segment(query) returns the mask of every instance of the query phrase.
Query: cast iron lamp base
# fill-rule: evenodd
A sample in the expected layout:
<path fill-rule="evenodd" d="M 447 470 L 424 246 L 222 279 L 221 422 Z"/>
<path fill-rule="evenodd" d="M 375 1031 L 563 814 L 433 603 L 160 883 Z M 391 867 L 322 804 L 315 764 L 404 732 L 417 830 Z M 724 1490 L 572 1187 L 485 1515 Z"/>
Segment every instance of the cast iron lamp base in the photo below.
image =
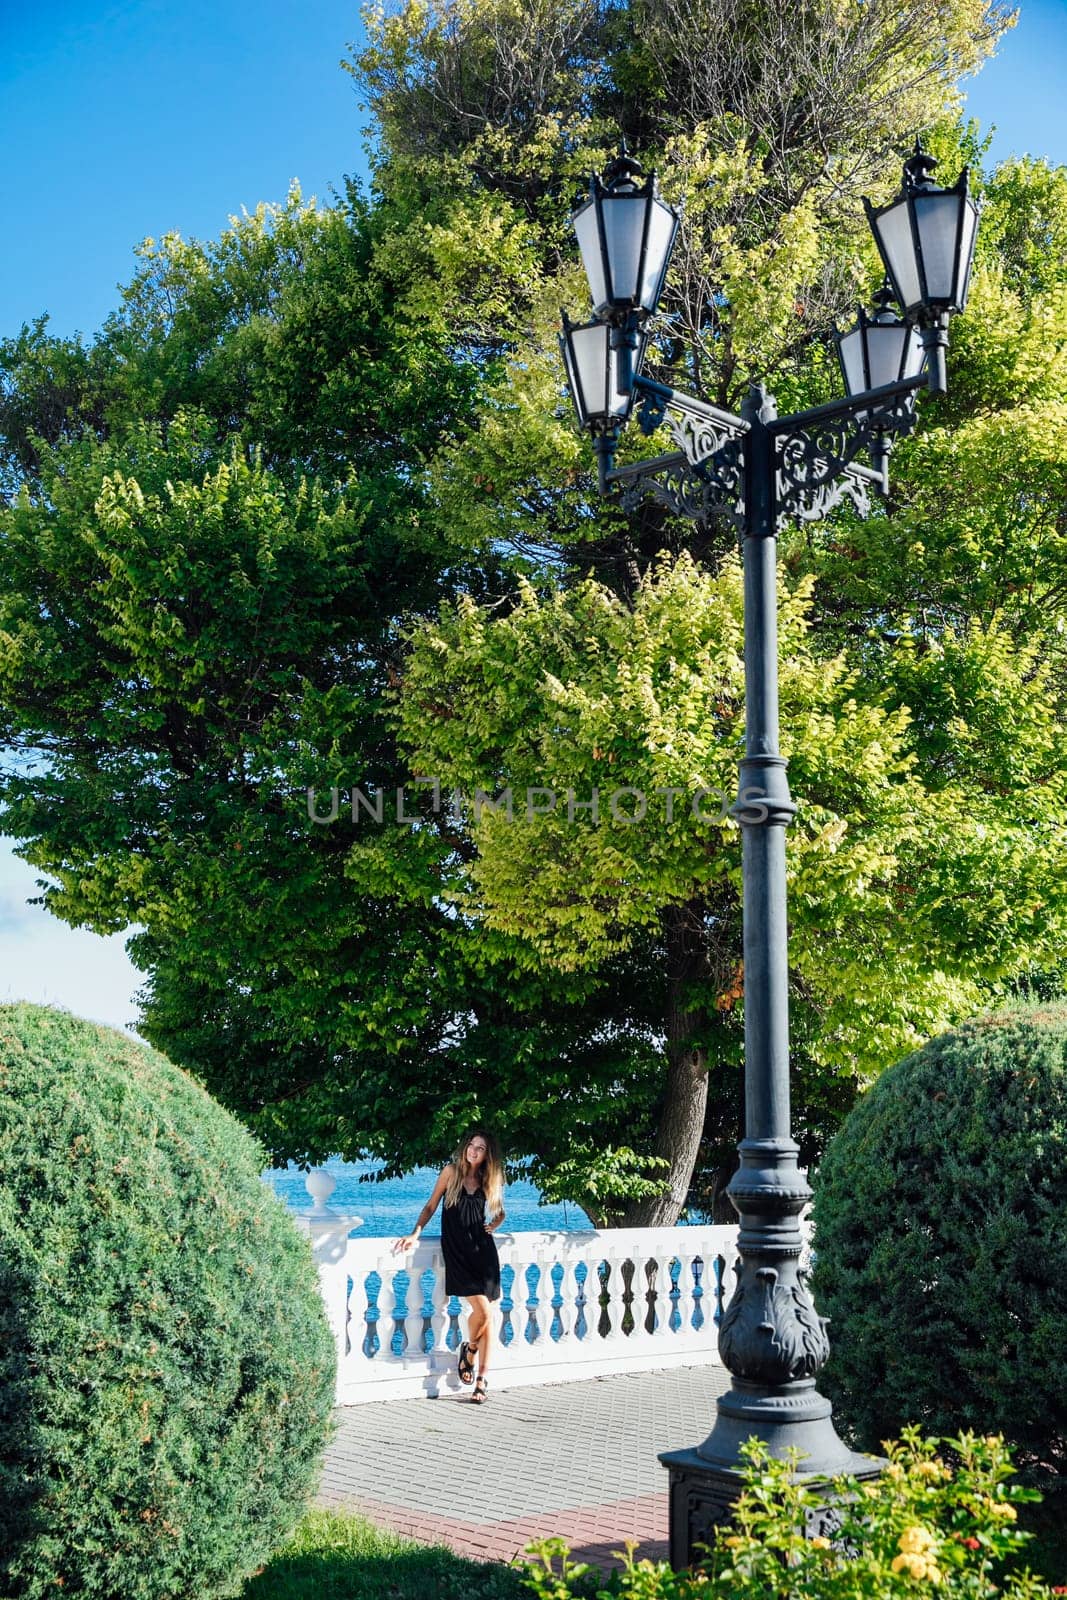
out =
<path fill-rule="evenodd" d="M 809 1515 L 804 1535 L 832 1537 L 840 1525 L 832 1479 L 845 1476 L 861 1481 L 877 1478 L 886 1466 L 884 1459 L 850 1451 L 833 1429 L 830 1403 L 816 1392 L 814 1379 L 802 1380 L 774 1390 L 735 1378 L 733 1388 L 719 1399 L 717 1421 L 710 1435 L 700 1447 L 663 1452 L 658 1458 L 669 1474 L 670 1518 L 669 1562 L 676 1571 L 698 1564 L 714 1540 L 716 1528 L 731 1524 L 744 1481 L 736 1465 L 739 1445 L 754 1434 L 766 1443 L 774 1457 L 781 1457 L 794 1447 L 805 1461 L 796 1479 L 816 1494 L 818 1503 Z M 788 1422 L 781 1419 L 786 1408 L 793 1414 Z"/>

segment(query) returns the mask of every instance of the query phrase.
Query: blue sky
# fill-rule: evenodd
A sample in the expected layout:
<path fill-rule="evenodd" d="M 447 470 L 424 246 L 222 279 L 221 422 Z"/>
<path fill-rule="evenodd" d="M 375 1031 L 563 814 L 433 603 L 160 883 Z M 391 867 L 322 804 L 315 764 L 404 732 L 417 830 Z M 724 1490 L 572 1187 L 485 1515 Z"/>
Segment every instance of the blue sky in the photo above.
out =
<path fill-rule="evenodd" d="M 240 208 L 284 198 L 294 178 L 307 194 L 327 199 L 348 173 L 364 171 L 362 120 L 353 81 L 338 68 L 348 42 L 359 38 L 358 4 L 335 0 L 147 0 L 53 0 L 45 7 L 0 0 L 0 209 L 5 222 L 0 258 L 0 337 L 47 310 L 56 333 L 93 332 L 118 301 L 116 286 L 131 277 L 136 243 L 167 231 L 212 238 Z M 37 892 L 34 873 L 0 839 L 0 999 L 27 998 L 67 1006 L 77 1013 L 124 1027 L 136 1016 L 132 996 L 141 979 L 125 957 L 122 935 L 106 939 L 66 927 L 25 901 Z M 1019 25 L 968 90 L 968 110 L 986 126 L 997 124 L 993 158 L 1027 152 L 1067 164 L 1067 0 L 1024 0 Z"/>

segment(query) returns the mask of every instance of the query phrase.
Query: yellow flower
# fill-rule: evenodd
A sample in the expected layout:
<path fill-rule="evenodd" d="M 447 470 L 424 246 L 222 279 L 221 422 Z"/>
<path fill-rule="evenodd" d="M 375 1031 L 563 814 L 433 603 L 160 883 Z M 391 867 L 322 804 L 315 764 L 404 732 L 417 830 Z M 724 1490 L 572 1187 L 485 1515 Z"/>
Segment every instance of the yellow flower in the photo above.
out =
<path fill-rule="evenodd" d="M 897 1462 L 891 1462 L 885 1470 L 884 1476 L 894 1480 L 899 1480 L 903 1478 L 904 1474 L 903 1468 Z"/>
<path fill-rule="evenodd" d="M 1017 1512 L 1014 1506 L 1006 1502 L 991 1501 L 988 1507 L 990 1514 L 998 1518 L 1009 1521 L 1017 1521 Z"/>
<path fill-rule="evenodd" d="M 943 1468 L 939 1463 L 932 1461 L 922 1461 L 916 1464 L 914 1470 L 916 1476 L 935 1481 L 939 1480 L 943 1474 Z"/>
<path fill-rule="evenodd" d="M 903 1531 L 898 1541 L 898 1549 L 907 1554 L 924 1555 L 928 1551 L 936 1546 L 936 1539 L 926 1528 L 919 1526 L 912 1526 Z"/>
<path fill-rule="evenodd" d="M 927 1575 L 928 1563 L 923 1555 L 912 1553 L 904 1553 L 895 1557 L 891 1564 L 891 1571 L 896 1572 L 906 1571 L 912 1578 L 921 1579 Z"/>
<path fill-rule="evenodd" d="M 744 1545 L 745 1541 L 741 1536 L 727 1536 L 723 1542 L 726 1548 L 736 1549 L 740 1548 Z"/>
<path fill-rule="evenodd" d="M 942 1572 L 936 1565 L 928 1563 L 926 1573 L 927 1580 L 933 1584 L 939 1584 L 942 1580 Z"/>
<path fill-rule="evenodd" d="M 831 1549 L 831 1542 L 828 1538 L 821 1536 L 813 1536 L 809 1541 L 812 1548 L 819 1549 Z"/>

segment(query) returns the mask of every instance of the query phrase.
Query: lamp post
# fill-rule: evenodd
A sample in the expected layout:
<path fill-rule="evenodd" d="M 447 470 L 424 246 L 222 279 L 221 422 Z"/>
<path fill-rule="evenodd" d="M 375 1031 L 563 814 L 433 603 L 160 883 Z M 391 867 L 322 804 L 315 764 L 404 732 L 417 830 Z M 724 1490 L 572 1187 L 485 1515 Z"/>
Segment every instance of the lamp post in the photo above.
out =
<path fill-rule="evenodd" d="M 902 192 L 888 207 L 867 210 L 888 277 L 875 311 L 836 339 L 848 397 L 781 418 L 764 386 L 753 384 L 738 416 L 644 377 L 641 370 L 677 227 L 677 215 L 658 197 L 654 180 L 623 152 L 573 219 L 592 294 L 595 318 L 582 328 L 565 321 L 560 346 L 579 423 L 591 433 L 598 456 L 600 488 L 630 510 L 649 494 L 677 514 L 728 519 L 743 537 L 746 730 L 734 815 L 742 834 L 745 1067 L 745 1131 L 728 1194 L 740 1217 L 738 1279 L 719 1328 L 719 1350 L 733 1385 L 718 1401 L 714 1427 L 701 1445 L 660 1455 L 670 1474 L 670 1555 L 674 1567 L 688 1565 L 717 1524 L 728 1520 L 740 1489 L 741 1445 L 754 1434 L 778 1457 L 797 1449 L 805 1478 L 877 1475 L 881 1462 L 849 1451 L 834 1430 L 829 1402 L 815 1388 L 830 1347 L 801 1266 L 800 1214 L 811 1197 L 790 1128 L 785 830 L 796 812 L 778 743 L 776 536 L 785 521 L 818 519 L 846 498 L 865 513 L 872 491 L 887 492 L 890 443 L 912 429 L 917 390 L 944 393 L 948 318 L 965 304 L 978 210 L 968 195 L 966 172 L 952 190 L 939 189 L 930 177 L 936 162 L 918 149 L 905 165 Z M 666 423 L 677 450 L 619 469 L 613 463 L 620 433 L 633 409 L 646 436 Z"/>

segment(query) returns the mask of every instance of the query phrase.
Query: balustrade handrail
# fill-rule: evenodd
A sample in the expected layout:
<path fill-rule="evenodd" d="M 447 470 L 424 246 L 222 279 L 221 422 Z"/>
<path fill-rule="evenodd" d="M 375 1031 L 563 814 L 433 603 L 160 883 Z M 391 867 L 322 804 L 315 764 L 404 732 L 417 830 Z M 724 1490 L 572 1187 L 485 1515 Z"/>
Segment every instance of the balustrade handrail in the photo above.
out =
<path fill-rule="evenodd" d="M 504 1294 L 494 1306 L 498 1337 L 493 1363 L 494 1388 L 604 1374 L 717 1360 L 717 1325 L 733 1290 L 737 1229 L 730 1225 L 699 1224 L 685 1227 L 633 1228 L 497 1232 Z M 360 1219 L 322 1213 L 302 1219 L 309 1230 L 338 1354 L 337 1401 L 342 1404 L 420 1394 L 462 1393 L 456 1374 L 456 1350 L 465 1330 L 464 1303 L 445 1296 L 440 1238 L 423 1236 L 409 1252 L 394 1252 L 395 1239 L 350 1237 L 350 1226 Z"/>

